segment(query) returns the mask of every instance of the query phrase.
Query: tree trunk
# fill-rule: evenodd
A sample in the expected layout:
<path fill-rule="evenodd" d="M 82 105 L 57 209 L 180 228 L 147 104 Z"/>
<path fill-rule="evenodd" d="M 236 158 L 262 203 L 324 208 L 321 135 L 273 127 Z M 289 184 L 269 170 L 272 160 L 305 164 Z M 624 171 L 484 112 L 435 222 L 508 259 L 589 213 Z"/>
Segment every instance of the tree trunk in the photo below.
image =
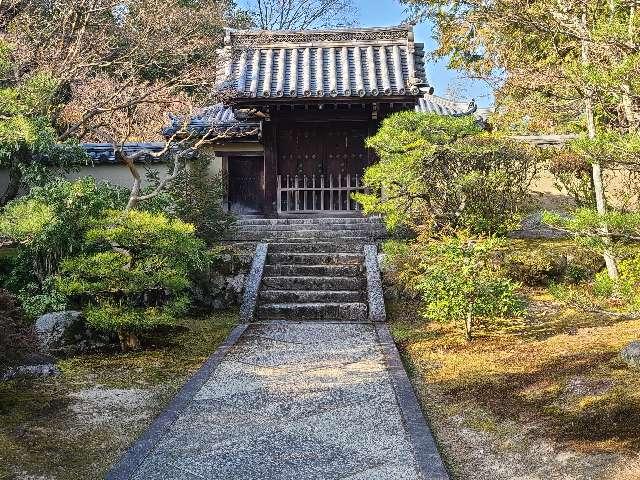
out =
<path fill-rule="evenodd" d="M 630 83 L 624 79 L 621 83 L 622 95 L 622 106 L 627 121 L 628 129 L 628 133 L 637 133 L 640 126 L 640 119 L 636 113 L 633 103 L 633 97 Z M 636 45 L 635 38 L 635 17 L 636 9 L 633 3 L 629 8 L 628 35 L 628 40 L 633 48 L 635 49 Z M 615 11 L 615 5 L 612 8 L 612 15 Z"/>
<path fill-rule="evenodd" d="M 467 342 L 472 340 L 472 322 L 473 318 L 472 311 L 472 307 L 470 304 L 467 314 L 467 316 L 465 320 L 465 334 Z"/>
<path fill-rule="evenodd" d="M 614 280 L 619 278 L 619 273 L 616 259 L 611 250 L 611 240 L 608 234 L 609 232 L 607 222 L 601 223 L 602 238 L 605 245 L 605 249 L 603 254 L 605 261 L 609 277 Z M 597 212 L 601 215 L 605 215 L 607 211 L 602 176 L 601 166 L 599 162 L 594 162 L 592 167 L 593 173 L 595 191 Z"/>
<path fill-rule="evenodd" d="M 121 349 L 124 352 L 132 351 L 140 349 L 140 344 L 138 336 L 135 333 L 121 329 L 118 329 L 118 335 L 120 343 Z"/>
<path fill-rule="evenodd" d="M 597 161 L 592 162 L 592 174 L 597 213 L 602 216 L 606 215 L 607 211 L 605 192 L 601 164 Z M 613 279 L 618 279 L 619 275 L 616 260 L 610 248 L 611 242 L 609 235 L 608 226 L 604 220 L 601 226 L 602 239 L 605 245 L 604 257 L 609 277 Z M 587 88 L 584 100 L 588 137 L 593 140 L 596 136 L 596 128 L 594 116 L 593 101 L 593 92 L 591 88 Z M 589 55 L 589 46 L 587 40 L 583 39 L 581 43 L 582 51 L 582 59 L 583 65 L 587 66 L 590 62 Z M 586 36 L 588 32 L 587 15 L 583 11 L 582 18 L 582 23 L 584 30 L 583 34 Z"/>
<path fill-rule="evenodd" d="M 2 197 L 0 199 L 0 207 L 4 206 L 9 202 L 17 197 L 19 192 L 22 180 L 22 173 L 20 169 L 14 166 L 9 169 L 9 182 Z"/>
<path fill-rule="evenodd" d="M 125 208 L 125 213 L 137 207 L 142 187 L 142 180 L 139 171 L 135 165 L 135 161 L 133 158 L 126 156 L 121 149 L 115 148 L 114 154 L 117 161 L 127 166 L 133 178 L 133 181 L 128 202 Z"/>
<path fill-rule="evenodd" d="M 636 133 L 638 130 L 638 119 L 634 110 L 633 100 L 632 99 L 631 88 L 628 82 L 623 82 L 620 87 L 623 91 L 622 96 L 622 107 L 627 125 L 627 129 L 628 133 Z"/>

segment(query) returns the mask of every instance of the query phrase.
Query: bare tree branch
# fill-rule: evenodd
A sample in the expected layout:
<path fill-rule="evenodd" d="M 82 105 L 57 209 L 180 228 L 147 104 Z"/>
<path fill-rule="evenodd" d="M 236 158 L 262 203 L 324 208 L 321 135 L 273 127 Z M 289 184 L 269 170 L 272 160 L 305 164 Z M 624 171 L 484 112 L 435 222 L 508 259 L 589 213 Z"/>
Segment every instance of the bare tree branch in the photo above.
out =
<path fill-rule="evenodd" d="M 249 4 L 249 11 L 252 16 L 257 27 L 266 30 L 285 30 L 350 26 L 354 24 L 357 10 L 352 0 L 252 0 Z"/>

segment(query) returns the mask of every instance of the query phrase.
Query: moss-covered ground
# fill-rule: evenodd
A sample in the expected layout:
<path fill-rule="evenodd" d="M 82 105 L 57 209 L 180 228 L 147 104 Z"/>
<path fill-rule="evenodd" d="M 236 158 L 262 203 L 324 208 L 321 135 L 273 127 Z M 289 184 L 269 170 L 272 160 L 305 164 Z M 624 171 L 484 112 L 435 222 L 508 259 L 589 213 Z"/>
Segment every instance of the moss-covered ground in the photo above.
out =
<path fill-rule="evenodd" d="M 459 329 L 452 325 L 434 324 L 420 317 L 417 304 L 397 303 L 390 308 L 392 332 L 400 348 L 425 412 L 433 426 L 455 478 L 479 480 L 490 479 L 603 479 L 628 480 L 640 478 L 640 464 L 637 460 L 640 449 L 640 372 L 627 367 L 618 357 L 620 350 L 631 341 L 640 338 L 640 319 L 576 310 L 558 302 L 543 289 L 528 289 L 526 294 L 530 309 L 526 318 L 505 321 L 498 324 L 480 326 L 473 341 L 467 342 Z"/>
<path fill-rule="evenodd" d="M 162 410 L 177 391 L 226 337 L 237 321 L 237 312 L 223 312 L 197 318 L 182 319 L 175 328 L 146 336 L 143 350 L 125 354 L 115 351 L 76 356 L 60 360 L 57 365 L 61 372 L 60 376 L 43 379 L 19 380 L 0 382 L 0 479 L 76 480 L 81 479 L 99 479 Z"/>

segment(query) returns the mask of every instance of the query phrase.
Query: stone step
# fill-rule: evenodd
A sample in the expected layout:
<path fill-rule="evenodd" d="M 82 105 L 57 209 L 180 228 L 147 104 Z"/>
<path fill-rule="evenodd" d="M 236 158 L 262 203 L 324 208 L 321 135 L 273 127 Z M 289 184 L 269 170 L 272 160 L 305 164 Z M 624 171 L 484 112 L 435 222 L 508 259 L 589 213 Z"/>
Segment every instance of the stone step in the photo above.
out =
<path fill-rule="evenodd" d="M 362 265 L 364 259 L 364 255 L 359 253 L 293 253 L 286 252 L 278 253 L 272 253 L 270 244 L 269 249 L 270 251 L 267 256 L 267 264 L 272 265 L 282 264 L 293 265 Z"/>
<path fill-rule="evenodd" d="M 383 233 L 371 233 L 352 230 L 335 230 L 327 229 L 325 230 L 311 230 L 291 232 L 280 232 L 276 231 L 272 232 L 243 232 L 230 234 L 230 237 L 245 241 L 264 241 L 272 243 L 276 241 L 288 240 L 294 234 L 296 239 L 321 240 L 330 240 L 344 238 L 348 238 L 363 241 L 369 241 L 383 238 L 387 235 Z"/>
<path fill-rule="evenodd" d="M 382 224 L 381 219 L 376 217 L 325 217 L 303 218 L 281 218 L 275 219 L 253 218 L 243 218 L 241 217 L 233 223 L 237 225 L 243 226 L 248 225 L 334 225 L 349 225 L 356 224 L 363 225 L 371 224 L 378 225 Z"/>
<path fill-rule="evenodd" d="M 286 243 L 283 242 L 271 243 L 268 249 L 269 253 L 363 253 L 363 244 L 354 242 L 309 242 L 308 240 L 305 242 L 293 242 L 292 244 L 288 238 Z"/>
<path fill-rule="evenodd" d="M 262 282 L 262 289 L 267 290 L 341 290 L 352 290 L 357 291 L 364 290 L 365 286 L 365 278 L 353 277 L 310 276 L 278 276 L 272 277 L 264 276 Z"/>
<path fill-rule="evenodd" d="M 363 267 L 356 265 L 308 265 L 294 264 L 290 265 L 282 264 L 274 264 L 272 265 L 266 265 L 264 269 L 264 276 L 330 276 L 353 277 L 363 274 Z"/>
<path fill-rule="evenodd" d="M 256 225 L 237 225 L 232 226 L 231 231 L 238 233 L 246 232 L 250 233 L 257 232 L 309 232 L 329 229 L 339 231 L 350 231 L 365 232 L 375 234 L 382 233 L 386 233 L 386 229 L 384 225 L 380 223 L 365 223 L 335 224 L 331 223 L 325 224 L 317 223 L 319 224 L 278 224 Z"/>
<path fill-rule="evenodd" d="M 291 244 L 300 243 L 304 244 L 333 243 L 341 245 L 348 244 L 356 245 L 360 249 L 364 244 L 376 243 L 380 240 L 382 240 L 387 237 L 376 238 L 366 237 L 348 237 L 317 239 L 313 239 L 302 237 L 271 238 L 260 239 L 260 241 L 264 243 L 274 244 L 279 243 L 287 243 Z"/>
<path fill-rule="evenodd" d="M 270 303 L 355 303 L 362 302 L 365 296 L 364 292 L 354 291 L 343 291 L 337 290 L 333 291 L 321 290 L 296 291 L 292 290 L 264 290 L 259 293 L 259 299 L 261 304 Z"/>
<path fill-rule="evenodd" d="M 258 319 L 263 320 L 289 320 L 302 321 L 306 320 L 311 321 L 329 320 L 336 321 L 367 321 L 368 317 L 368 309 L 366 303 L 277 303 L 261 305 L 258 308 Z"/>

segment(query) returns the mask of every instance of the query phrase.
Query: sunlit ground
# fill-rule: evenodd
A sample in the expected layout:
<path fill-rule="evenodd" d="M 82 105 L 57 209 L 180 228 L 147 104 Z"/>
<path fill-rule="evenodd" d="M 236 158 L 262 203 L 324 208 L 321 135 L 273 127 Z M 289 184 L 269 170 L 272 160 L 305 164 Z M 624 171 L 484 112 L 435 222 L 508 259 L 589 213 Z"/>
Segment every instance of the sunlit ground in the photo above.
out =
<path fill-rule="evenodd" d="M 62 376 L 42 379 L 0 382 L 0 479 L 27 478 L 70 480 L 103 478 L 104 474 L 139 434 L 143 432 L 186 380 L 224 340 L 237 320 L 237 312 L 228 312 L 197 318 L 183 319 L 174 329 L 146 337 L 145 350 L 124 354 L 117 351 L 71 357 L 58 362 Z"/>
<path fill-rule="evenodd" d="M 401 349 L 424 407 L 434 426 L 449 462 L 458 478 L 472 479 L 527 478 L 623 479 L 640 478 L 640 467 L 631 461 L 640 451 L 640 372 L 629 368 L 617 358 L 620 350 L 632 340 L 640 338 L 640 319 L 584 312 L 563 306 L 542 290 L 531 290 L 527 292 L 530 309 L 526 318 L 503 321 L 491 326 L 480 325 L 476 333 L 476 339 L 468 343 L 459 329 L 453 326 L 425 322 L 416 312 L 416 306 L 396 305 L 391 308 L 392 331 Z"/>

